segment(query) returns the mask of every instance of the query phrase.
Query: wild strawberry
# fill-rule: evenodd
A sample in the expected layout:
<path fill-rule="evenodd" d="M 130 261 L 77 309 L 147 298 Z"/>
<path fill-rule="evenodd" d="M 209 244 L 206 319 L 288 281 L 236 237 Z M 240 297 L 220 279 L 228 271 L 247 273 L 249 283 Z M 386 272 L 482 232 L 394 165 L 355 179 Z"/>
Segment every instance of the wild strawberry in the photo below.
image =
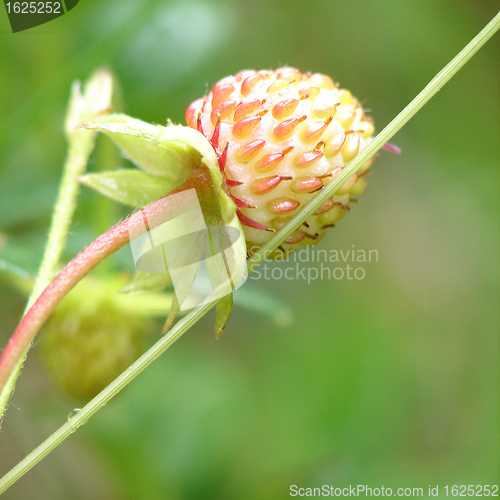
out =
<path fill-rule="evenodd" d="M 243 225 L 249 253 L 253 252 L 270 238 L 272 232 L 279 229 L 350 161 L 367 145 L 374 131 L 372 120 L 366 117 L 363 108 L 348 90 L 341 89 L 327 76 L 320 74 L 301 73 L 296 68 L 285 67 L 272 71 L 244 71 L 221 80 L 215 84 L 207 96 L 192 103 L 186 111 L 187 124 L 205 135 L 216 151 L 226 190 L 238 207 L 238 216 Z M 343 217 L 348 210 L 350 201 L 364 190 L 366 184 L 364 171 L 371 165 L 371 159 L 339 188 L 335 195 L 316 211 L 279 249 L 283 252 L 318 243 L 328 227 Z"/>
<path fill-rule="evenodd" d="M 59 387 L 72 396 L 84 400 L 92 398 L 122 372 L 144 351 L 147 338 L 159 326 L 149 316 L 152 302 L 165 306 L 164 300 L 157 294 L 149 293 L 138 296 L 116 293 L 128 280 L 122 276 L 106 278 L 106 280 L 90 277 L 80 283 L 60 304 L 45 326 L 39 351 L 43 365 Z"/>

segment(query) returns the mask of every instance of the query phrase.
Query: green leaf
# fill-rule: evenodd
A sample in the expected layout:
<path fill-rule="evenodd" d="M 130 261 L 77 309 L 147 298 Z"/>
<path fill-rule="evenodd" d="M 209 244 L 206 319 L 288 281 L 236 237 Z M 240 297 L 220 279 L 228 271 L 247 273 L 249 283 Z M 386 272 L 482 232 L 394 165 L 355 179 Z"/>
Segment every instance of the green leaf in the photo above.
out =
<path fill-rule="evenodd" d="M 226 325 L 232 310 L 233 300 L 233 293 L 227 295 L 220 299 L 216 306 L 216 317 L 215 330 L 216 338 L 219 338 Z"/>
<path fill-rule="evenodd" d="M 118 170 L 95 174 L 88 174 L 80 177 L 80 181 L 85 185 L 94 189 L 120 203 L 137 208 L 142 207 L 164 196 L 177 187 L 172 181 L 165 177 L 151 174 L 137 170 Z"/>

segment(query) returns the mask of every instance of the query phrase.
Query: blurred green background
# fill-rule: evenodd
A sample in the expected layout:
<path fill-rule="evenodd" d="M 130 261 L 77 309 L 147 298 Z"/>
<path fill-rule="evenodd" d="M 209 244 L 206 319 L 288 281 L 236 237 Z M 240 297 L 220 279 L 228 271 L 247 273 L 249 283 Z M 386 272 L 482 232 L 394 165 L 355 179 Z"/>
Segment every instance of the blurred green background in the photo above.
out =
<path fill-rule="evenodd" d="M 500 40 L 498 35 L 392 140 L 404 150 L 400 157 L 380 153 L 359 204 L 322 241 L 320 249 L 377 249 L 379 261 L 365 264 L 364 280 L 251 280 L 244 286 L 257 295 L 265 292 L 287 304 L 294 314 L 292 324 L 281 326 L 268 316 L 237 306 L 221 339 L 213 339 L 213 313 L 207 316 L 102 411 L 6 493 L 5 499 L 288 499 L 290 485 L 319 486 L 424 487 L 451 484 L 498 484 L 500 480 L 499 359 L 499 288 Z M 13 35 L 4 10 L 0 10 L 0 257 L 34 273 L 41 257 L 66 148 L 62 125 L 72 80 L 85 79 L 102 64 L 112 68 L 121 83 L 125 112 L 150 122 L 182 121 L 185 107 L 219 79 L 245 68 L 266 69 L 288 64 L 304 71 L 327 73 L 353 92 L 370 110 L 379 131 L 495 14 L 500 4 L 492 0 L 368 0 L 363 2 L 258 0 L 82 0 L 72 12 L 46 25 Z M 84 404 L 60 392 L 42 368 L 34 346 L 0 433 L 0 474 L 6 472 L 65 421 L 68 411 Z M 69 258 L 127 212 L 84 187 L 65 257 Z M 0 341 L 3 346 L 23 311 L 25 298 L 4 274 L 0 279 Z M 101 137 L 89 170 L 107 169 L 113 160 L 112 146 Z M 124 266 L 128 253 L 114 260 L 107 271 Z"/>

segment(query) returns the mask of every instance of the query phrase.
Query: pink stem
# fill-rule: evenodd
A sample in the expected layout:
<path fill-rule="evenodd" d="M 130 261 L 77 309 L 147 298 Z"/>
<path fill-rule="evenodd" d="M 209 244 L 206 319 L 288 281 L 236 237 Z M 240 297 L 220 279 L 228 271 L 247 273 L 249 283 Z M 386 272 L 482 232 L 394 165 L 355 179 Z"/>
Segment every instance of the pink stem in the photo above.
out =
<path fill-rule="evenodd" d="M 168 220 L 182 213 L 184 207 L 178 203 L 174 205 L 170 196 L 166 196 L 148 205 L 116 225 L 100 236 L 68 263 L 47 287 L 26 314 L 9 340 L 0 357 L 0 388 L 3 388 L 13 369 L 28 348 L 38 332 L 55 308 L 68 292 L 85 276 L 101 262 L 106 258 L 129 242 L 129 235 L 131 231 L 134 236 L 139 234 L 146 221 L 149 229 Z M 181 186 L 174 191 L 180 191 L 192 186 Z"/>

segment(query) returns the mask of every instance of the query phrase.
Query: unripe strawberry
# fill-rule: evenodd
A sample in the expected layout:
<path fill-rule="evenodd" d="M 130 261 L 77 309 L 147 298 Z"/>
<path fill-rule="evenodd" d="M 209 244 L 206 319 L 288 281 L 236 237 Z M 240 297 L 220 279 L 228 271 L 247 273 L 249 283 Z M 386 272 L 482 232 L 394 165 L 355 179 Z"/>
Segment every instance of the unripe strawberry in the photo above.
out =
<path fill-rule="evenodd" d="M 250 254 L 267 241 L 273 232 L 281 228 L 300 208 L 306 204 L 367 145 L 374 131 L 372 120 L 366 117 L 363 108 L 348 90 L 339 89 L 327 75 L 303 73 L 293 68 L 285 67 L 272 71 L 245 71 L 218 81 L 206 97 L 191 103 L 186 112 L 187 124 L 203 133 L 215 149 L 224 178 L 226 190 L 238 206 L 238 215 L 243 225 Z M 279 249 L 283 252 L 318 243 L 327 228 L 346 214 L 352 197 L 361 193 L 366 185 L 364 171 L 372 164 L 370 160 L 339 188 L 333 197 L 317 210 Z"/>
<path fill-rule="evenodd" d="M 102 280 L 88 277 L 77 286 L 60 304 L 45 325 L 39 350 L 42 362 L 48 372 L 59 386 L 67 393 L 82 400 L 87 400 L 93 397 L 105 387 L 137 358 L 144 349 L 147 337 L 151 335 L 157 325 L 150 319 L 143 316 L 148 312 L 142 299 L 131 295 L 115 293 L 127 282 L 123 277 Z"/>

